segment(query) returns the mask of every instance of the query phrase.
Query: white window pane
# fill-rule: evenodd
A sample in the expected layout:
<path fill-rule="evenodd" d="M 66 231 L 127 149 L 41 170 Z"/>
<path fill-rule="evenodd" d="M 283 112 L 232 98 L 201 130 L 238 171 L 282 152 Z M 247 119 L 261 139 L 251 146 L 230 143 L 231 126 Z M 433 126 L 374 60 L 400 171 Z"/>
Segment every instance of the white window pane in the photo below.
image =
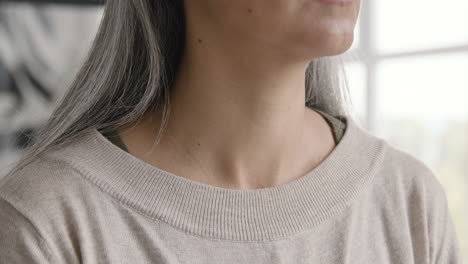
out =
<path fill-rule="evenodd" d="M 352 109 L 357 120 L 361 125 L 366 126 L 366 110 L 367 105 L 366 78 L 366 70 L 365 65 L 361 62 L 354 61 L 356 62 L 349 62 L 345 64 L 345 72 L 351 99 L 352 103 Z"/>
<path fill-rule="evenodd" d="M 428 56 L 417 58 L 389 60 L 381 63 L 377 68 L 378 96 L 379 111 L 386 117 L 398 118 L 403 117 L 415 119 L 425 119 L 430 120 L 437 119 L 468 120 L 468 53 L 458 54 Z"/>
<path fill-rule="evenodd" d="M 452 213 L 461 245 L 462 252 L 468 252 L 468 206 L 466 202 L 468 198 L 468 176 L 467 171 L 468 145 L 468 54 L 441 55 L 419 58 L 390 60 L 379 64 L 377 69 L 378 99 L 377 103 L 378 113 L 376 128 L 376 134 L 384 138 L 399 148 L 412 154 L 431 167 L 446 190 L 449 206 Z"/>
<path fill-rule="evenodd" d="M 376 0 L 376 35 L 377 49 L 382 52 L 406 51 L 468 44 L 468 0 L 413 0 L 409 1 L 405 0 Z"/>

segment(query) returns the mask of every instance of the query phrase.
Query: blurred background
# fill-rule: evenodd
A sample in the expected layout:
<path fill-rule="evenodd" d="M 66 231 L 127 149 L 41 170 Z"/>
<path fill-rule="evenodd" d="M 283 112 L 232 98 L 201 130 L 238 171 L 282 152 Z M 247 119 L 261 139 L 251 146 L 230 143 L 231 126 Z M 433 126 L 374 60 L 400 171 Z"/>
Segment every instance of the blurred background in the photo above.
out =
<path fill-rule="evenodd" d="M 431 167 L 446 190 L 449 206 L 453 216 L 465 262 L 468 263 L 468 0 L 447 0 L 443 2 L 434 0 L 378 0 L 370 1 L 362 0 L 362 7 L 356 30 L 355 40 L 351 49 L 344 54 L 346 76 L 351 94 L 356 118 L 363 127 L 401 149 L 412 154 Z M 57 100 L 65 91 L 82 62 L 98 28 L 103 9 L 103 0 L 10 0 L 0 0 L 0 178 L 21 154 L 21 150 L 28 142 L 28 135 L 47 119 Z"/>

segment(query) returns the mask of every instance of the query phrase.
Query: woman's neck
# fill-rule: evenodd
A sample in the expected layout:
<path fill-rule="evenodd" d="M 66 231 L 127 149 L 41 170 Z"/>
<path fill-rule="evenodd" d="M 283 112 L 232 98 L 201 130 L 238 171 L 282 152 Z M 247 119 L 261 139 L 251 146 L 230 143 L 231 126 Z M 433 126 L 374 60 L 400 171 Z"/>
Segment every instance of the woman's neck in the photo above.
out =
<path fill-rule="evenodd" d="M 248 59 L 252 54 L 237 47 L 226 48 L 226 45 L 211 45 L 205 40 L 202 45 L 192 44 L 188 39 L 188 47 L 184 55 L 177 77 L 171 90 L 170 103 L 170 118 L 165 134 L 160 143 L 145 158 L 144 154 L 150 150 L 159 127 L 160 113 L 153 113 L 152 122 L 149 118 L 131 132 L 125 132 L 122 137 L 130 153 L 158 167 L 165 166 L 170 171 L 182 176 L 191 178 L 214 185 L 245 189 L 282 184 L 300 176 L 324 159 L 334 147 L 333 136 L 328 125 L 321 115 L 305 106 L 305 71 L 307 63 L 288 63 L 283 57 L 263 59 L 266 55 L 258 54 L 255 60 Z"/>

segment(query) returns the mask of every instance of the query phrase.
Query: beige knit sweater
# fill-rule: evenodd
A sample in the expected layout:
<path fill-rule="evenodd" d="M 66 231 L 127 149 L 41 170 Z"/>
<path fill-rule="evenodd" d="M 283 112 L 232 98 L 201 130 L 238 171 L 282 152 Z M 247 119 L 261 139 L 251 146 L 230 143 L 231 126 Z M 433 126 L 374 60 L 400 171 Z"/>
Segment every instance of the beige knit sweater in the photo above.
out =
<path fill-rule="evenodd" d="M 96 130 L 90 130 L 84 137 L 58 149 L 49 151 L 34 163 L 0 182 L 0 263 L 243 263 L 378 263 L 457 264 L 461 262 L 456 236 L 443 189 L 433 173 L 424 163 L 360 128 L 353 119 L 345 117 L 347 125 L 343 138 L 328 157 L 317 167 L 298 179 L 275 187 L 251 190 L 226 189 L 193 181 L 149 165 L 115 146 Z"/>

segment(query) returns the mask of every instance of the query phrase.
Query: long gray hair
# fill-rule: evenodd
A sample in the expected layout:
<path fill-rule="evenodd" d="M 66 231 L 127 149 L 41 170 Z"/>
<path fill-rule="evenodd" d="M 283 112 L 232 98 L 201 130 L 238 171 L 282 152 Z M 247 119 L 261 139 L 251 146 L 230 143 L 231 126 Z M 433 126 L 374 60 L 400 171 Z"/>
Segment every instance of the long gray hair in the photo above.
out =
<path fill-rule="evenodd" d="M 156 142 L 158 142 L 167 124 L 169 113 L 169 92 L 180 62 L 185 41 L 185 20 L 182 0 L 107 0 L 102 21 L 95 39 L 85 61 L 68 90 L 58 103 L 47 122 L 32 136 L 33 140 L 29 146 L 24 149 L 22 156 L 9 173 L 10 175 L 32 162 L 42 153 L 71 141 L 79 137 L 88 130 L 93 128 L 106 132 L 140 120 L 145 114 L 157 109 L 163 112 L 162 123 Z M 347 100 L 349 99 L 346 82 L 340 82 L 343 63 L 339 56 L 318 58 L 312 61 L 306 71 L 305 93 L 307 106 L 321 110 L 333 115 L 349 114 Z"/>

